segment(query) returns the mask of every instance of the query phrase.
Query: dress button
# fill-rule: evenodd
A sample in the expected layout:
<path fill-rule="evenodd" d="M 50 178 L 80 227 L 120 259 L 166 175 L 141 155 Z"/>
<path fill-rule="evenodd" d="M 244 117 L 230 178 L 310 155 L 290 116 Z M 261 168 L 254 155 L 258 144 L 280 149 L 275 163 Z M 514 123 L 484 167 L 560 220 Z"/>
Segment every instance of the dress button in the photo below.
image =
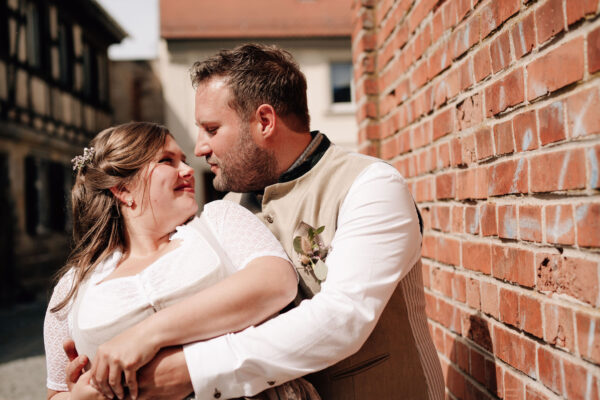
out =
<path fill-rule="evenodd" d="M 267 381 L 267 384 L 271 386 L 273 386 L 275 383 L 275 381 Z"/>
<path fill-rule="evenodd" d="M 221 393 L 216 387 L 213 395 L 213 397 L 217 399 L 221 397 Z"/>
<path fill-rule="evenodd" d="M 272 215 L 267 215 L 265 218 L 268 223 L 273 223 L 274 219 Z"/>

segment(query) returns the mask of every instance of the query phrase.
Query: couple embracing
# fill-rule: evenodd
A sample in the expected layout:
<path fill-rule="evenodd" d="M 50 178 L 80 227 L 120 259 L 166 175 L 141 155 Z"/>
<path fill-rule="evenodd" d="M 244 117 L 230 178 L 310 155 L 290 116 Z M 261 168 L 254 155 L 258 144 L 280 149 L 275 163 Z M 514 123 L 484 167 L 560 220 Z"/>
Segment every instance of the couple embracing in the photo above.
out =
<path fill-rule="evenodd" d="M 51 297 L 44 328 L 48 374 L 48 398 L 95 399 L 111 398 L 216 399 L 241 398 L 264 399 L 442 399 L 445 389 L 439 362 L 427 325 L 420 259 L 421 236 L 418 212 L 402 176 L 392 167 L 376 159 L 345 151 L 332 144 L 324 134 L 309 129 L 305 77 L 289 54 L 279 48 L 251 44 L 224 51 L 192 67 L 191 74 L 195 91 L 195 116 L 198 134 L 194 155 L 205 158 L 215 176 L 213 183 L 218 190 L 231 192 L 225 200 L 207 204 L 199 218 L 194 197 L 194 174 L 168 129 L 151 123 L 130 123 L 110 128 L 98 134 L 84 154 L 73 160 L 77 175 L 72 194 L 74 247 Z"/>

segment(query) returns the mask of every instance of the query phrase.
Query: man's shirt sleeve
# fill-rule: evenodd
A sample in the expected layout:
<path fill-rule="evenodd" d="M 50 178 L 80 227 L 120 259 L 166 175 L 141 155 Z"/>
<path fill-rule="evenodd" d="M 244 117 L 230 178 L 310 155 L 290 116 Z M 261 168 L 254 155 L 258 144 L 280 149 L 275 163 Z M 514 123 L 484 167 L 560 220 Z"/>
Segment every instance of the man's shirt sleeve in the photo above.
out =
<path fill-rule="evenodd" d="M 373 329 L 387 302 L 399 282 L 420 258 L 421 237 L 415 205 L 404 180 L 394 168 L 384 163 L 377 162 L 368 167 L 354 182 L 342 204 L 338 218 L 338 228 L 331 244 L 331 251 L 327 257 L 328 275 L 319 292 L 312 299 L 303 301 L 297 307 L 258 326 L 248 328 L 241 332 L 184 346 L 184 352 L 197 399 L 211 399 L 218 393 L 220 398 L 227 398 L 253 395 L 265 389 L 328 367 L 358 351 Z"/>

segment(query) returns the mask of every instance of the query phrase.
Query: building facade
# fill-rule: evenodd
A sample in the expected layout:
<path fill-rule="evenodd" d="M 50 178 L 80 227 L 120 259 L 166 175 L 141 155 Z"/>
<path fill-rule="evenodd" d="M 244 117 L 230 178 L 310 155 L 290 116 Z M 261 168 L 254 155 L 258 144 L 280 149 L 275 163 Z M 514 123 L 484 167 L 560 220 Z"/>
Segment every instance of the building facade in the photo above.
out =
<path fill-rule="evenodd" d="M 311 129 L 319 129 L 325 133 L 336 143 L 348 148 L 356 148 L 357 128 L 352 95 L 351 14 L 351 0 L 306 1 L 294 0 L 267 1 L 200 2 L 190 0 L 170 1 L 162 0 L 160 4 L 161 33 L 162 41 L 159 52 L 159 67 L 165 103 L 164 121 L 174 134 L 197 172 L 199 203 L 213 200 L 218 194 L 213 193 L 211 174 L 202 160 L 192 157 L 197 132 L 194 122 L 194 92 L 190 84 L 189 70 L 194 62 L 207 58 L 222 49 L 230 49 L 240 44 L 251 42 L 277 45 L 291 52 L 305 74 L 308 82 L 308 106 L 311 117 Z"/>
<path fill-rule="evenodd" d="M 80 153 L 98 131 L 109 126 L 112 114 L 109 98 L 109 66 L 107 56 L 107 47 L 127 36 L 120 26 L 93 0 L 72 2 L 64 0 L 0 0 L 0 206 L 0 305 L 45 296 L 49 278 L 64 262 L 69 249 L 70 228 L 68 199 L 73 178 L 70 159 Z"/>

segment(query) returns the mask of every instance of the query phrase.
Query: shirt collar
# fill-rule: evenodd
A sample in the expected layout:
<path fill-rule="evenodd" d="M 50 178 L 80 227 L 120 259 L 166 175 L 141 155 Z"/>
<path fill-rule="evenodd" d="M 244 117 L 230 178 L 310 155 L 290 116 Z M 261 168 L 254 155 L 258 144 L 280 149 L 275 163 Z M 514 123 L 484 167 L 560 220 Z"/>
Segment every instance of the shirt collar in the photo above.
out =
<path fill-rule="evenodd" d="M 330 141 L 325 135 L 318 131 L 311 131 L 312 140 L 302 153 L 286 171 L 278 178 L 278 183 L 282 183 L 291 181 L 303 175 L 316 165 L 325 153 L 332 143 Z"/>

